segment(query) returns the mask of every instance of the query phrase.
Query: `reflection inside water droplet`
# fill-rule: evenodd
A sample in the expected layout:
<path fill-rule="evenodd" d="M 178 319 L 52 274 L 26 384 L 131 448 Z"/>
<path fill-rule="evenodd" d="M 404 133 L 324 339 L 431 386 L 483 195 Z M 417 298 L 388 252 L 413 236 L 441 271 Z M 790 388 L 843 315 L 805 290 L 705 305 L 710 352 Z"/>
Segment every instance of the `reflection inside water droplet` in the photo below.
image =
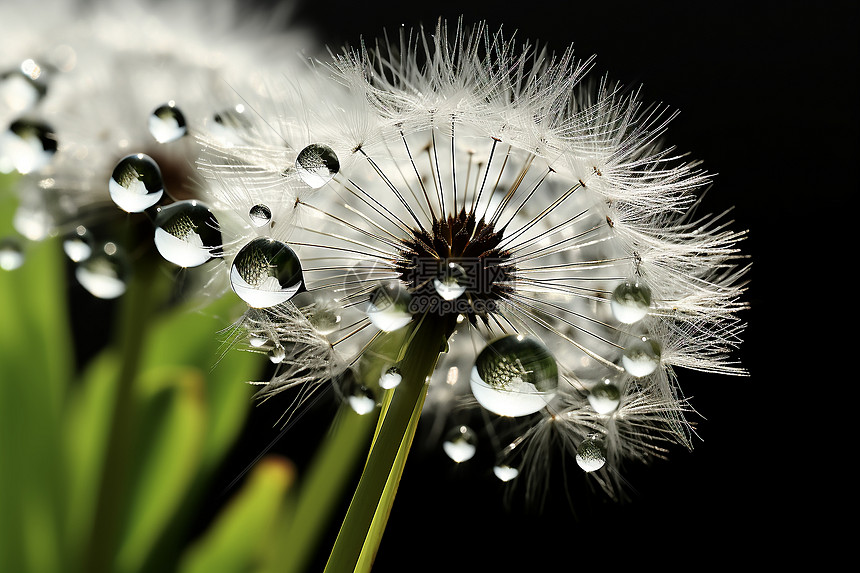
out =
<path fill-rule="evenodd" d="M 319 188 L 326 184 L 339 172 L 340 166 L 336 153 L 329 147 L 323 144 L 311 144 L 304 148 L 298 155 L 295 162 L 296 169 L 299 176 L 306 184 L 313 188 Z"/>
<path fill-rule="evenodd" d="M 119 207 L 127 212 L 134 213 L 142 212 L 156 204 L 161 198 L 164 192 L 161 172 L 155 161 L 150 157 L 142 153 L 125 156 L 116 166 L 109 181 L 109 189 L 111 198 Z"/>
<path fill-rule="evenodd" d="M 236 294 L 252 307 L 259 308 L 267 308 L 287 301 L 297 294 L 303 285 L 303 275 L 300 261 L 294 251 L 288 245 L 276 240 L 262 237 L 253 240 L 242 248 L 234 259 L 230 274 L 231 285 Z"/>
<path fill-rule="evenodd" d="M 70 233 L 63 241 L 63 247 L 64 251 L 70 260 L 74 262 L 80 262 L 88 258 L 92 254 L 94 243 L 91 233 L 82 225 L 78 225 L 74 232 Z"/>
<path fill-rule="evenodd" d="M 652 298 L 650 288 L 639 280 L 630 280 L 622 283 L 614 289 L 611 299 L 611 309 L 616 319 L 625 324 L 632 324 L 639 321 L 646 316 L 650 308 Z"/>
<path fill-rule="evenodd" d="M 125 292 L 130 268 L 123 251 L 115 243 L 105 243 L 101 249 L 96 249 L 91 256 L 77 265 L 75 272 L 76 279 L 83 287 L 95 297 L 103 299 L 111 299 L 119 297 Z"/>
<path fill-rule="evenodd" d="M 16 120 L 0 136 L 0 172 L 7 173 L 15 171 L 25 174 L 37 171 L 47 165 L 57 150 L 57 142 L 53 134 L 52 128 L 46 124 L 28 120 Z"/>
<path fill-rule="evenodd" d="M 176 107 L 175 102 L 171 100 L 155 109 L 148 119 L 148 124 L 149 130 L 153 137 L 160 143 L 168 143 L 179 139 L 187 134 L 187 127 L 185 118 L 181 111 Z"/>
<path fill-rule="evenodd" d="M 622 358 L 622 365 L 629 374 L 635 377 L 643 377 L 649 375 L 655 371 L 660 364 L 661 356 L 661 345 L 656 341 L 647 337 L 643 336 L 636 338 L 626 346 Z"/>
<path fill-rule="evenodd" d="M 575 459 L 580 468 L 587 472 L 593 472 L 599 470 L 605 465 L 606 457 L 602 439 L 598 436 L 589 436 L 581 442 L 577 449 Z"/>
<path fill-rule="evenodd" d="M 256 227 L 262 227 L 270 223 L 272 218 L 272 214 L 270 208 L 263 204 L 256 204 L 249 211 L 249 217 L 252 224 Z"/>
<path fill-rule="evenodd" d="M 477 450 L 477 436 L 473 430 L 467 426 L 461 425 L 450 431 L 443 442 L 443 450 L 454 462 L 461 463 L 471 459 L 475 454 Z"/>
<path fill-rule="evenodd" d="M 154 241 L 158 251 L 165 259 L 181 267 L 196 267 L 217 256 L 222 242 L 217 220 L 209 208 L 195 200 L 179 201 L 159 209 L 154 221 L 155 229 Z"/>
<path fill-rule="evenodd" d="M 434 278 L 433 283 L 438 294 L 445 300 L 453 300 L 459 297 L 466 291 L 468 278 L 465 269 L 460 265 L 454 262 L 450 262 L 445 265 L 439 277 Z"/>
<path fill-rule="evenodd" d="M 366 311 L 369 319 L 379 329 L 388 332 L 397 330 L 407 325 L 412 319 L 412 315 L 409 309 L 412 297 L 408 291 L 400 282 L 396 281 L 386 281 L 374 289 L 370 296 Z"/>
<path fill-rule="evenodd" d="M 545 407 L 555 394 L 558 386 L 558 369 L 555 359 L 546 347 L 536 339 L 513 334 L 501 337 L 491 342 L 478 354 L 471 374 L 470 385 L 474 396 L 481 405 L 488 410 L 502 416 L 522 416 L 535 413 Z"/>

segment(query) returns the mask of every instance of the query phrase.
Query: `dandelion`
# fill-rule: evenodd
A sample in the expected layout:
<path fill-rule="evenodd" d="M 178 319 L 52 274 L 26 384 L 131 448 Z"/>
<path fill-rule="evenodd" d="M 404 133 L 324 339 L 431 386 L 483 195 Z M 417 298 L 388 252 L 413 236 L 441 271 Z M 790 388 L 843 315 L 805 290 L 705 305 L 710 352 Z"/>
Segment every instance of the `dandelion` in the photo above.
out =
<path fill-rule="evenodd" d="M 677 384 L 676 367 L 738 375 L 745 371 L 730 358 L 743 327 L 738 318 L 745 270 L 736 245 L 744 234 L 731 230 L 725 216 L 698 216 L 699 191 L 711 183 L 708 174 L 660 141 L 674 114 L 604 79 L 590 85 L 582 81 L 592 63 L 508 39 L 480 24 L 469 30 L 440 23 L 433 34 L 402 32 L 400 39 L 344 52 L 327 64 L 316 64 L 313 84 L 291 83 L 252 103 L 259 120 L 242 132 L 240 145 L 226 145 L 203 134 L 209 155 L 200 163 L 215 202 L 229 205 L 249 223 L 225 242 L 236 292 L 250 304 L 245 323 L 250 341 L 288 350 L 271 380 L 261 382 L 263 397 L 299 386 L 307 393 L 330 382 L 362 412 L 371 400 L 384 408 L 363 475 L 328 565 L 335 569 L 368 559 L 367 534 L 390 497 L 421 413 L 438 416 L 445 449 L 455 462 L 466 463 L 483 440 L 481 432 L 455 420 L 464 408 L 479 408 L 491 421 L 485 433 L 499 448 L 496 470 L 501 480 L 525 481 L 534 494 L 547 462 L 549 437 L 555 435 L 591 480 L 612 496 L 621 496 L 619 471 L 624 461 L 663 457 L 673 443 L 691 447 L 690 407 Z M 519 428 L 512 436 L 501 435 L 502 428 Z"/>

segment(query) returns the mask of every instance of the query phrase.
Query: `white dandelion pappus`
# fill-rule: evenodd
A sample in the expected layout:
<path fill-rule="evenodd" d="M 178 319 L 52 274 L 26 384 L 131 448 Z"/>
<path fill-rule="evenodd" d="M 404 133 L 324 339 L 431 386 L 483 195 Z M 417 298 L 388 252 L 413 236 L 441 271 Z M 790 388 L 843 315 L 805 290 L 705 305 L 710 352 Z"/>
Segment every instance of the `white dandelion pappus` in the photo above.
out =
<path fill-rule="evenodd" d="M 115 261 L 124 257 L 126 248 L 117 238 L 130 223 L 145 217 L 122 218 L 123 213 L 146 213 L 153 224 L 152 239 L 161 256 L 182 269 L 200 266 L 220 255 L 220 225 L 230 225 L 231 213 L 217 213 L 215 207 L 201 203 L 206 193 L 193 165 L 201 150 L 192 134 L 215 126 L 225 134 L 231 133 L 230 122 L 242 100 L 236 92 L 253 93 L 261 87 L 261 72 L 289 71 L 305 35 L 293 34 L 283 24 L 288 13 L 283 10 L 265 14 L 244 10 L 235 2 L 172 4 L 147 0 L 106 0 L 87 4 L 63 3 L 57 14 L 75 14 L 57 34 L 43 37 L 37 58 L 54 53 L 61 46 L 74 55 L 74 66 L 50 75 L 44 99 L 30 114 L 48 126 L 57 152 L 45 164 L 22 178 L 18 187 L 19 207 L 15 219 L 16 231 L 34 241 L 59 233 L 71 248 L 83 243 L 100 259 L 106 259 L 100 246 L 109 242 L 116 246 Z M 79 268 L 109 269 L 104 260 L 77 261 Z M 33 22 L 49 31 L 50 9 L 44 19 Z M 110 276 L 121 280 L 124 272 L 115 267 Z M 223 285 L 206 291 L 223 292 Z"/>
<path fill-rule="evenodd" d="M 262 121 L 261 145 L 225 147 L 209 141 L 212 156 L 202 164 L 218 195 L 240 212 L 280 195 L 277 239 L 293 249 L 302 266 L 305 299 L 279 305 L 267 317 L 275 323 L 282 307 L 280 332 L 305 330 L 322 299 L 340 304 L 335 328 L 322 334 L 331 344 L 332 372 L 339 381 L 345 371 L 378 394 L 423 385 L 405 374 L 392 391 L 381 387 L 387 373 L 420 352 L 438 353 L 421 334 L 433 327 L 443 341 L 423 409 L 441 414 L 440 431 L 449 430 L 446 413 L 456 407 L 476 405 L 504 420 L 513 416 L 525 426 L 500 453 L 500 468 L 543 466 L 548 433 L 559 434 L 565 447 L 610 495 L 618 494 L 617 470 L 625 458 L 645 460 L 664 455 L 671 442 L 690 447 L 689 407 L 677 384 L 674 367 L 743 375 L 729 355 L 739 340 L 743 267 L 735 244 L 743 237 L 719 217 L 694 217 L 699 191 L 710 177 L 658 142 L 673 114 L 602 80 L 594 92 L 579 85 L 592 61 L 577 61 L 570 50 L 558 55 L 490 33 L 484 25 L 450 31 L 442 22 L 431 36 L 422 32 L 334 56 L 331 64 L 317 67 L 315 91 L 303 95 L 292 86 L 283 95 L 253 103 Z M 277 373 L 263 390 L 265 396 L 297 384 L 326 381 L 320 361 L 294 381 L 292 371 Z M 308 147 L 334 153 L 324 183 L 309 179 L 299 158 Z"/>

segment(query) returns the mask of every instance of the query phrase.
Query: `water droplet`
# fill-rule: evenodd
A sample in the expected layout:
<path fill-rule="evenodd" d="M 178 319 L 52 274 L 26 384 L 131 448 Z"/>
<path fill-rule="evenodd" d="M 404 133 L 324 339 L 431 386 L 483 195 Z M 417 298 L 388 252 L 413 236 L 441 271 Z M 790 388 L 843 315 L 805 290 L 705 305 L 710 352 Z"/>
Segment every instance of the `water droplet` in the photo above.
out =
<path fill-rule="evenodd" d="M 4 108 L 17 115 L 31 109 L 46 95 L 46 84 L 40 80 L 38 75 L 34 78 L 32 73 L 26 73 L 19 68 L 0 74 L 0 108 Z"/>
<path fill-rule="evenodd" d="M 443 449 L 448 456 L 457 463 L 461 463 L 470 459 L 475 455 L 477 448 L 477 437 L 474 431 L 467 426 L 461 425 L 450 431 L 443 443 Z"/>
<path fill-rule="evenodd" d="M 263 204 L 256 204 L 249 211 L 249 217 L 252 224 L 256 227 L 262 227 L 270 223 L 272 218 L 272 214 L 270 208 Z"/>
<path fill-rule="evenodd" d="M 328 299 L 319 299 L 314 302 L 308 317 L 311 324 L 316 331 L 323 335 L 328 335 L 338 330 L 340 326 L 341 318 L 341 307 L 336 301 Z"/>
<path fill-rule="evenodd" d="M 605 465 L 606 459 L 603 443 L 599 436 L 589 436 L 582 441 L 578 447 L 575 458 L 578 465 L 586 472 L 593 472 L 599 470 Z"/>
<path fill-rule="evenodd" d="M 407 325 L 412 319 L 412 315 L 409 309 L 412 297 L 408 290 L 397 280 L 386 282 L 375 288 L 371 294 L 367 310 L 367 314 L 371 322 L 379 329 L 388 332 L 394 331 Z"/>
<path fill-rule="evenodd" d="M 80 284 L 95 297 L 103 299 L 112 299 L 120 296 L 126 291 L 126 283 L 129 272 L 129 266 L 124 254 L 114 243 L 105 243 L 101 249 L 97 249 L 90 257 L 79 264 L 75 271 L 75 276 Z"/>
<path fill-rule="evenodd" d="M 467 277 L 465 269 L 459 264 L 453 262 L 449 262 L 444 267 L 439 277 L 433 279 L 433 284 L 438 294 L 445 300 L 453 300 L 459 297 L 465 292 L 467 285 Z"/>
<path fill-rule="evenodd" d="M 303 284 L 303 275 L 299 258 L 289 246 L 277 240 L 262 237 L 253 240 L 243 247 L 236 256 L 232 265 L 230 275 L 231 285 L 236 294 L 252 307 L 259 308 L 267 308 L 285 302 L 297 294 Z"/>
<path fill-rule="evenodd" d="M 516 478 L 519 474 L 519 470 L 510 466 L 502 464 L 494 466 L 493 471 L 497 478 L 504 482 L 508 482 Z"/>
<path fill-rule="evenodd" d="M 208 207 L 195 200 L 182 200 L 159 209 L 154 221 L 155 228 L 154 241 L 159 253 L 167 260 L 181 267 L 196 267 L 206 262 L 214 256 L 218 256 L 222 240 L 217 220 Z"/>
<path fill-rule="evenodd" d="M 295 163 L 297 172 L 302 180 L 312 188 L 319 188 L 326 184 L 338 173 L 340 166 L 336 153 L 329 147 L 323 144 L 311 144 L 304 148 L 298 155 Z"/>
<path fill-rule="evenodd" d="M 57 142 L 52 132 L 52 128 L 45 124 L 23 119 L 14 121 L 0 137 L 0 172 L 9 173 L 16 170 L 23 175 L 38 170 L 47 165 L 57 150 Z"/>
<path fill-rule="evenodd" d="M 607 378 L 590 389 L 588 397 L 589 404 L 597 413 L 606 415 L 615 412 L 620 405 L 621 393 L 619 387 Z"/>
<path fill-rule="evenodd" d="M 402 375 L 400 369 L 396 366 L 391 366 L 384 371 L 380 377 L 379 383 L 380 387 L 387 390 L 397 387 L 402 382 Z"/>
<path fill-rule="evenodd" d="M 74 262 L 80 262 L 90 257 L 93 251 L 94 243 L 91 233 L 82 225 L 78 225 L 75 230 L 66 237 L 63 241 L 63 247 L 64 251 L 70 260 Z"/>
<path fill-rule="evenodd" d="M 661 356 L 661 345 L 656 341 L 647 337 L 643 336 L 637 338 L 631 343 L 626 346 L 622 358 L 622 365 L 629 374 L 635 377 L 644 377 L 654 372 L 660 364 Z"/>
<path fill-rule="evenodd" d="M 24 262 L 25 258 L 23 249 L 19 241 L 13 237 L 5 237 L 0 242 L 0 269 L 8 271 L 14 270 L 20 267 Z"/>
<path fill-rule="evenodd" d="M 335 381 L 337 387 L 345 398 L 351 409 L 361 416 L 369 413 L 376 409 L 377 403 L 373 391 L 363 384 L 359 382 L 353 370 L 348 368 L 344 372 L 337 376 Z"/>
<path fill-rule="evenodd" d="M 181 111 L 176 107 L 175 102 L 171 100 L 167 103 L 158 107 L 153 111 L 148 120 L 149 131 L 159 143 L 165 143 L 177 140 L 187 134 L 187 127 L 185 118 Z"/>
<path fill-rule="evenodd" d="M 266 336 L 254 334 L 249 335 L 249 343 L 252 347 L 259 348 L 263 347 L 268 341 L 268 339 Z"/>
<path fill-rule="evenodd" d="M 116 166 L 109 182 L 109 189 L 111 198 L 119 207 L 127 212 L 134 213 L 142 212 L 156 204 L 161 198 L 164 192 L 162 176 L 159 167 L 152 158 L 142 153 L 125 156 Z"/>
<path fill-rule="evenodd" d="M 650 308 L 652 299 L 650 287 L 637 280 L 630 280 L 622 283 L 614 290 L 611 299 L 611 309 L 616 319 L 625 324 L 632 324 L 640 320 L 646 316 Z"/>
<path fill-rule="evenodd" d="M 286 356 L 286 352 L 283 346 L 277 343 L 269 352 L 269 358 L 272 363 L 279 364 L 284 360 Z"/>
<path fill-rule="evenodd" d="M 512 334 L 501 337 L 489 343 L 477 356 L 471 375 L 470 383 L 473 395 L 484 408 L 501 416 L 522 416 L 535 413 L 545 407 L 555 394 L 558 386 L 558 369 L 554 358 L 548 349 L 540 342 L 532 338 Z"/>

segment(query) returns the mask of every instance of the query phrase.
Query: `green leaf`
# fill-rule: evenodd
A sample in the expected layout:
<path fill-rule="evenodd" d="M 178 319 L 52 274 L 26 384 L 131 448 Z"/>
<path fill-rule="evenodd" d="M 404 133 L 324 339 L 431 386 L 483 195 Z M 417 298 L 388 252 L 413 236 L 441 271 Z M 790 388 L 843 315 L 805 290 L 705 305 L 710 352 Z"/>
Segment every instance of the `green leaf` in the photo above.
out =
<path fill-rule="evenodd" d="M 62 272 L 63 262 L 56 240 L 28 244 L 24 239 L 26 260 L 20 268 L 10 271 L 0 270 L 0 571 L 50 572 L 62 569 L 64 542 L 62 538 L 63 477 L 59 432 L 60 412 L 72 371 L 72 355 L 64 296 L 66 285 Z M 13 234 L 10 222 L 15 205 L 8 192 L 14 178 L 2 176 L 0 183 L 0 237 Z"/>
<path fill-rule="evenodd" d="M 218 519 L 205 534 L 186 554 L 179 569 L 180 573 L 210 573 L 214 571 L 237 572 L 250 571 L 256 568 L 269 543 L 283 541 L 271 538 L 284 511 L 285 496 L 294 480 L 295 472 L 291 463 L 281 458 L 269 456 L 256 465 L 240 492 L 222 512 Z"/>
<path fill-rule="evenodd" d="M 177 366 L 148 370 L 140 379 L 138 402 L 140 411 L 135 413 L 134 439 L 132 447 L 136 453 L 131 474 L 130 494 L 121 545 L 117 556 L 115 570 L 119 572 L 137 571 L 182 502 L 196 474 L 205 431 L 204 378 L 200 371 L 192 367 Z"/>

